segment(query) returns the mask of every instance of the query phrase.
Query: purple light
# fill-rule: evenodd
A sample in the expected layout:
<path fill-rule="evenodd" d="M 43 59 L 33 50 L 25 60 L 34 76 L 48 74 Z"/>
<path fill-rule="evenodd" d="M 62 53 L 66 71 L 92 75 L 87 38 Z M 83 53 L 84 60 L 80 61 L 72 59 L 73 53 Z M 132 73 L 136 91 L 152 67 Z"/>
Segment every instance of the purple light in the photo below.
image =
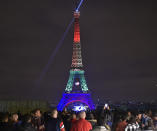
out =
<path fill-rule="evenodd" d="M 91 98 L 91 94 L 89 93 L 63 93 L 63 96 L 60 102 L 57 107 L 58 110 L 61 111 L 67 106 L 71 103 L 75 102 L 79 102 L 88 106 L 90 110 L 94 110 L 95 108 L 95 106 Z"/>

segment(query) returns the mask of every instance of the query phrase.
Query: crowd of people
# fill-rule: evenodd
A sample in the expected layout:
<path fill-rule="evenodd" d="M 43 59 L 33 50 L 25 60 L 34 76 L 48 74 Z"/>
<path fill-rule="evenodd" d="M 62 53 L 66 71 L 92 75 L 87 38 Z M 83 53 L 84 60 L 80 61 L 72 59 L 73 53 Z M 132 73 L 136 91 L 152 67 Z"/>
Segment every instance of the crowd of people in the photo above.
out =
<path fill-rule="evenodd" d="M 140 131 L 144 130 L 151 131 L 157 130 L 157 112 L 150 110 L 139 112 L 141 111 L 134 111 L 126 110 L 128 111 L 116 110 L 117 109 L 112 110 L 108 107 L 103 107 L 98 109 L 94 111 L 87 111 L 89 112 L 82 111 L 78 112 L 68 111 L 64 110 L 63 112 L 58 112 L 57 109 L 52 109 L 51 112 L 47 112 L 41 113 L 40 109 L 37 109 L 29 114 L 22 115 L 19 113 L 10 114 L 8 113 L 0 113 L 0 131 Z"/>

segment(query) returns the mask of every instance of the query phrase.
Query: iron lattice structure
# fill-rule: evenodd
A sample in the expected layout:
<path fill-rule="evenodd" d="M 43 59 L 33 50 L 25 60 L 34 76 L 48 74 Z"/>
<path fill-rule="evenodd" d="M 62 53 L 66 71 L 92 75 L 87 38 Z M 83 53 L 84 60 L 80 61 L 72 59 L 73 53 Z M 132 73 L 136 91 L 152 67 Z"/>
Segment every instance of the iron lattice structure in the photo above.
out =
<path fill-rule="evenodd" d="M 81 90 L 80 92 L 84 93 L 88 91 L 88 89 L 84 75 L 84 71 L 82 70 L 70 70 L 70 74 L 69 79 L 65 90 L 68 94 L 69 91 L 69 93 L 73 91 L 72 89 L 74 89 L 71 87 L 76 86 L 75 83 L 78 82 L 79 82 L 79 83 L 81 87 L 82 92 Z"/>
<path fill-rule="evenodd" d="M 74 35 L 73 48 L 72 61 L 70 73 L 69 79 L 64 93 L 63 94 L 62 98 L 60 102 L 57 107 L 58 110 L 61 111 L 63 110 L 65 106 L 66 106 L 70 103 L 78 102 L 78 101 L 85 104 L 92 110 L 96 109 L 95 108 L 95 106 L 92 100 L 91 95 L 89 92 L 87 84 L 85 79 L 83 67 L 82 60 L 81 52 L 80 35 L 79 19 L 80 13 L 77 11 L 75 11 L 74 14 L 74 19 L 75 17 L 74 24 Z"/>

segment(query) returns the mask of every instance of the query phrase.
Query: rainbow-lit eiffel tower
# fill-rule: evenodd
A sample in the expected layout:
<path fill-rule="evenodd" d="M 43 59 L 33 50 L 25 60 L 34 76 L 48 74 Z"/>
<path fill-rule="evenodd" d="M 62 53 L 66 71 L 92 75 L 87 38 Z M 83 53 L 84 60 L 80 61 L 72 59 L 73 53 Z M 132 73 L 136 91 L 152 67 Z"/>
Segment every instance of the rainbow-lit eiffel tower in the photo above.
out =
<path fill-rule="evenodd" d="M 81 51 L 80 36 L 80 32 L 79 21 L 80 13 L 79 11 L 75 11 L 74 14 L 74 33 L 73 50 L 72 61 L 70 73 L 69 79 L 65 90 L 63 94 L 62 98 L 60 101 L 60 102 L 57 107 L 58 110 L 61 111 L 68 105 L 72 103 L 74 104 L 79 102 L 87 106 L 92 110 L 96 109 L 95 108 L 95 106 L 91 98 L 91 95 L 88 89 L 84 74 L 83 66 L 82 61 Z"/>

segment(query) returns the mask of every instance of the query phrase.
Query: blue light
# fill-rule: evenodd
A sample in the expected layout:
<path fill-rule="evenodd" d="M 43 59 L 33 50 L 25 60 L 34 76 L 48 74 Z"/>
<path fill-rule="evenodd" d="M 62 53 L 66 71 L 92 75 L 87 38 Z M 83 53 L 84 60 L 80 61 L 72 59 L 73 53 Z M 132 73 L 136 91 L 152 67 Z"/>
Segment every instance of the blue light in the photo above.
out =
<path fill-rule="evenodd" d="M 81 4 L 82 6 L 83 0 L 81 0 L 78 6 L 75 11 L 78 12 L 80 8 Z"/>
<path fill-rule="evenodd" d="M 43 78 L 51 65 L 54 59 L 54 58 L 56 55 L 59 49 L 62 45 L 65 38 L 70 29 L 70 28 L 74 21 L 74 18 L 73 18 L 67 27 L 63 35 L 59 41 L 56 47 L 52 53 L 50 57 L 48 62 L 42 71 L 40 75 L 39 81 L 38 79 L 36 84 L 37 84 L 38 87 L 40 84 L 40 82 Z"/>
<path fill-rule="evenodd" d="M 89 93 L 63 93 L 62 99 L 61 100 L 57 107 L 58 110 L 61 111 L 65 108 L 64 107 L 68 106 L 70 103 L 79 102 L 84 104 L 88 106 L 90 110 L 94 110 L 95 108 L 95 106 L 91 98 L 91 94 Z"/>
<path fill-rule="evenodd" d="M 79 112 L 82 111 L 86 111 L 86 107 L 81 105 L 79 106 L 74 106 L 73 111 Z"/>

